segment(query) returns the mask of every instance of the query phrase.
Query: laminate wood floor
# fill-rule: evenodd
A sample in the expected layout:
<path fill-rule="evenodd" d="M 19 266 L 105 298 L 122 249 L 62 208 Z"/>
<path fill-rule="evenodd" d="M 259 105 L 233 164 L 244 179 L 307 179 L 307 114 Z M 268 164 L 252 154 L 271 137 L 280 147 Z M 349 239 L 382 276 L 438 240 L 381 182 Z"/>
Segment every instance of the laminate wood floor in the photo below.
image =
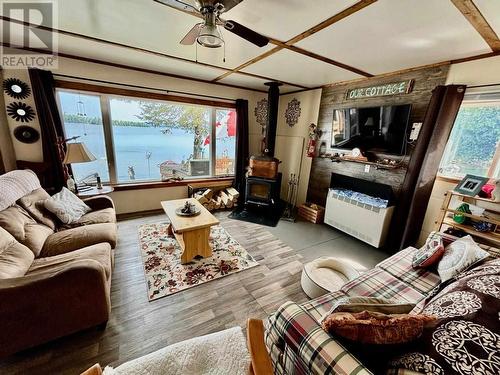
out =
<path fill-rule="evenodd" d="M 148 303 L 143 266 L 138 246 L 138 225 L 159 222 L 166 218 L 161 214 L 119 221 L 119 242 L 115 252 L 115 267 L 112 278 L 112 308 L 111 317 L 105 330 L 90 329 L 14 355 L 0 362 L 0 374 L 78 374 L 95 363 L 114 366 L 169 345 L 189 338 L 214 332 L 238 325 L 244 327 L 248 317 L 264 318 L 286 301 L 291 300 L 301 303 L 308 299 L 299 286 L 303 262 L 324 255 L 341 255 L 349 258 L 349 254 L 354 253 L 353 259 L 365 267 L 371 267 L 387 255 L 326 226 L 320 226 L 308 223 L 282 223 L 275 229 L 227 218 L 227 211 L 216 214 L 225 229 L 259 262 L 258 266 Z"/>

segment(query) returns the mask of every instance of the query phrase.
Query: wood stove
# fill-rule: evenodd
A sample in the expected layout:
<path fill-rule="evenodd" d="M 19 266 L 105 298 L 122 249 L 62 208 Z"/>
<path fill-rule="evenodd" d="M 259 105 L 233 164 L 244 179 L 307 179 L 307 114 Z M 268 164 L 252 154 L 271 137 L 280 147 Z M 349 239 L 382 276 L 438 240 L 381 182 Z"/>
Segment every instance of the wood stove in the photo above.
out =
<path fill-rule="evenodd" d="M 263 155 L 257 156 L 255 155 L 250 158 L 250 163 L 246 180 L 245 206 L 251 205 L 261 207 L 266 207 L 271 209 L 280 202 L 281 177 L 281 173 L 278 173 L 278 166 L 280 161 L 274 157 L 278 110 L 279 94 L 279 86 L 282 84 L 275 82 L 270 82 L 265 84 L 269 86 L 268 97 L 268 115 L 265 139 L 265 147 L 263 151 Z"/>
<path fill-rule="evenodd" d="M 281 178 L 281 173 L 278 173 L 276 178 L 272 179 L 252 176 L 247 177 L 246 182 L 246 186 L 245 205 L 250 204 L 261 206 L 270 207 L 276 204 L 280 200 Z"/>

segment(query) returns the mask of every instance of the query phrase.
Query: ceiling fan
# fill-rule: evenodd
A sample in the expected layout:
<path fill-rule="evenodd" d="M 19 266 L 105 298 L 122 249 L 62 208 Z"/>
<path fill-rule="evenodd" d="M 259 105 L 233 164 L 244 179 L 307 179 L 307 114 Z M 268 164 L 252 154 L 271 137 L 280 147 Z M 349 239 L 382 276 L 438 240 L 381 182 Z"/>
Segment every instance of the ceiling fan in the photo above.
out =
<path fill-rule="evenodd" d="M 232 20 L 225 20 L 220 17 L 223 13 L 231 9 L 244 0 L 154 0 L 154 1 L 192 14 L 203 19 L 203 22 L 197 23 L 184 37 L 179 44 L 187 45 L 191 45 L 197 42 L 201 45 L 210 48 L 216 48 L 220 47 L 225 43 L 218 27 L 220 24 L 225 29 L 258 46 L 263 47 L 269 43 L 269 39 L 262 35 Z"/>

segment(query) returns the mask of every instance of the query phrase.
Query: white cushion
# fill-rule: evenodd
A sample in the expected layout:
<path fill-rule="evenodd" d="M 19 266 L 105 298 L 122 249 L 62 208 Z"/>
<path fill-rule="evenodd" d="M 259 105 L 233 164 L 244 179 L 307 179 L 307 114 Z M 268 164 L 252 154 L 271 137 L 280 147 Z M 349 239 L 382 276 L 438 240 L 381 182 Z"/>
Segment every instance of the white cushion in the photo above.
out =
<path fill-rule="evenodd" d="M 85 214 L 91 211 L 91 208 L 87 205 L 79 198 L 69 190 L 67 188 L 63 187 L 61 191 L 44 201 L 44 207 L 57 216 L 62 223 L 69 224 L 76 222 Z"/>
<path fill-rule="evenodd" d="M 454 277 L 475 263 L 489 256 L 489 253 L 481 249 L 474 241 L 471 236 L 465 236 L 453 242 L 446 247 L 444 254 L 438 265 L 438 272 L 442 283 Z"/>

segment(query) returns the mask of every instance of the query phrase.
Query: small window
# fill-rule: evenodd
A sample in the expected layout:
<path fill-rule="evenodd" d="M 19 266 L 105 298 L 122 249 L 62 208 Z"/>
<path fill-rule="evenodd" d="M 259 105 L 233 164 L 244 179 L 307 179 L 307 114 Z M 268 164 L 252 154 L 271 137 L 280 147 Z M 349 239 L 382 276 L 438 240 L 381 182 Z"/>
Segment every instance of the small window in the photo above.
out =
<path fill-rule="evenodd" d="M 466 94 L 458 114 L 444 153 L 439 170 L 439 175 L 459 179 L 468 174 L 493 178 L 500 178 L 500 92 L 497 93 L 475 94 Z"/>

